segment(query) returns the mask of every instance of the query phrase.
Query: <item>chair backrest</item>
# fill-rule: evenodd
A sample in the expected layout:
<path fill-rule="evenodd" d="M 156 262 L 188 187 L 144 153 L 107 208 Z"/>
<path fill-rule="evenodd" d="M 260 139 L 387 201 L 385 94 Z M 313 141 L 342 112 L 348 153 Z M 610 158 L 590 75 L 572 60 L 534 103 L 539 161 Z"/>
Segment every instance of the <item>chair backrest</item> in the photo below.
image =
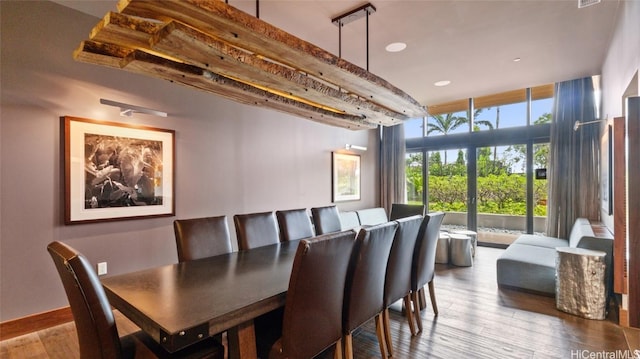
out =
<path fill-rule="evenodd" d="M 345 212 L 339 212 L 341 227 L 342 230 L 359 229 L 360 225 L 360 223 L 356 212 L 354 211 L 347 211 Z"/>
<path fill-rule="evenodd" d="M 351 332 L 367 321 L 383 311 L 384 307 L 383 300 L 385 275 L 390 251 L 397 226 L 397 222 L 389 222 L 379 225 L 360 229 L 352 253 L 347 276 L 343 314 L 343 333 Z"/>
<path fill-rule="evenodd" d="M 342 310 L 346 276 L 353 246 L 355 242 L 355 231 L 345 231 L 332 233 L 300 241 L 293 264 L 285 305 L 281 343 L 284 357 L 291 358 L 312 358 L 342 338 Z"/>
<path fill-rule="evenodd" d="M 421 225 L 416 244 L 412 262 L 412 290 L 418 290 L 433 279 L 435 267 L 435 258 L 436 250 L 441 224 L 445 214 L 442 211 L 426 214 Z"/>
<path fill-rule="evenodd" d="M 81 358 L 122 358 L 122 349 L 114 317 L 107 297 L 97 275 L 88 260 L 81 254 L 69 246 L 58 241 L 54 241 L 48 245 L 47 249 L 51 256 L 63 284 L 73 315 L 77 333 Z"/>
<path fill-rule="evenodd" d="M 275 211 L 280 233 L 281 241 L 287 241 L 308 238 L 314 236 L 314 232 L 313 225 L 309 216 L 305 208 L 298 209 Z"/>
<path fill-rule="evenodd" d="M 175 220 L 173 223 L 174 227 L 175 237 L 179 262 L 181 262 L 203 258 L 232 252 L 232 248 L 228 224 L 226 216 L 218 216 L 216 217 L 211 217 Z"/>
<path fill-rule="evenodd" d="M 409 294 L 411 290 L 411 278 L 412 260 L 415 247 L 421 224 L 423 221 L 423 216 L 417 215 L 396 220 L 398 225 L 390 252 L 385 279 L 384 304 L 386 308 L 393 303 Z"/>
<path fill-rule="evenodd" d="M 391 208 L 389 217 L 392 221 L 397 219 L 402 218 L 408 217 L 416 215 L 424 216 L 426 212 L 426 205 L 415 205 L 407 204 L 393 203 Z"/>
<path fill-rule="evenodd" d="M 267 245 L 279 243 L 280 242 L 277 223 L 275 218 L 273 212 L 263 212 L 259 213 L 234 215 L 234 220 L 236 231 L 239 250 L 246 250 Z"/>
<path fill-rule="evenodd" d="M 360 224 L 363 226 L 369 226 L 376 225 L 388 222 L 388 218 L 385 209 L 380 207 L 375 208 L 370 208 L 358 210 L 356 211 L 359 219 Z"/>
<path fill-rule="evenodd" d="M 341 225 L 340 218 L 337 207 L 334 205 L 330 206 L 320 207 L 311 208 L 311 212 L 313 220 L 315 226 L 315 230 L 317 235 L 341 231 Z"/>

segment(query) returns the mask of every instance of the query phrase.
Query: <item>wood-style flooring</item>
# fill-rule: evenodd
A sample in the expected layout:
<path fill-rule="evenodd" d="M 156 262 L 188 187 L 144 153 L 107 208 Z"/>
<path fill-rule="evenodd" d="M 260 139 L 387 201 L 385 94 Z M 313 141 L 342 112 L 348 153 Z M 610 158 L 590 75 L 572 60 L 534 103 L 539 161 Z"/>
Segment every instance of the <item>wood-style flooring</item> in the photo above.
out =
<path fill-rule="evenodd" d="M 593 357 L 640 358 L 640 331 L 621 327 L 615 324 L 615 313 L 610 313 L 609 319 L 601 321 L 584 319 L 556 310 L 554 298 L 498 288 L 496 283 L 495 262 L 502 249 L 479 247 L 473 267 L 460 267 L 437 265 L 435 286 L 439 315 L 434 317 L 430 304 L 423 312 L 424 331 L 412 338 L 408 326 L 403 316 L 397 311 L 391 311 L 391 324 L 396 358 L 589 358 Z M 75 329 L 73 322 L 54 327 L 0 342 L 0 359 L 14 358 L 71 359 L 79 357 Z M 373 323 L 366 323 L 354 336 L 355 359 L 380 358 L 379 351 Z M 116 311 L 119 331 L 122 335 L 138 329 Z M 331 353 L 323 353 L 320 358 L 332 358 Z"/>

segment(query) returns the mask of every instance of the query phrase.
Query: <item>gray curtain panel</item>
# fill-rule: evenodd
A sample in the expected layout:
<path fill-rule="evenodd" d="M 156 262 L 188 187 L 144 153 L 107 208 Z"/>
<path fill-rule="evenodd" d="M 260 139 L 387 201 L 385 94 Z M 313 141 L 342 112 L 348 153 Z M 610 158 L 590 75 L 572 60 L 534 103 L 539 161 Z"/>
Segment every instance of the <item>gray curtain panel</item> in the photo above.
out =
<path fill-rule="evenodd" d="M 594 220 L 600 220 L 600 123 L 581 126 L 575 131 L 574 127 L 575 121 L 584 122 L 595 121 L 597 118 L 592 77 L 557 83 L 555 87 L 555 94 L 550 141 L 550 162 L 549 173 L 547 235 L 560 238 L 568 238 L 573 224 L 576 218 L 583 217 Z"/>
<path fill-rule="evenodd" d="M 389 215 L 392 203 L 406 203 L 405 166 L 405 143 L 404 126 L 401 124 L 396 126 L 382 127 L 381 134 L 380 165 L 381 172 L 380 185 L 381 205 Z"/>

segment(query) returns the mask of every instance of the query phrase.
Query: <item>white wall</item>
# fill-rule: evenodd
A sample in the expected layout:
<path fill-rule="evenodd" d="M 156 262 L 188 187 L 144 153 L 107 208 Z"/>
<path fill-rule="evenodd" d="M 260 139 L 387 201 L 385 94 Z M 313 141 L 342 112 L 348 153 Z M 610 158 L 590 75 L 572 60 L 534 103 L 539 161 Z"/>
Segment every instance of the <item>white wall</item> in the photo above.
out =
<path fill-rule="evenodd" d="M 0 1 L 2 54 L 1 61 L 0 180 L 0 322 L 69 305 L 46 248 L 52 240 L 62 240 L 84 253 L 92 263 L 108 261 L 109 274 L 121 273 L 177 261 L 172 224 L 173 219 L 224 214 L 230 217 L 239 213 L 328 205 L 331 201 L 331 153 L 348 143 L 366 146 L 370 149 L 362 154 L 362 201 L 339 204 L 341 211 L 377 206 L 379 199 L 378 191 L 377 134 L 375 130 L 354 132 L 312 122 L 273 111 L 237 104 L 215 96 L 178 85 L 125 72 L 77 62 L 72 59 L 72 51 L 86 38 L 98 19 L 46 1 Z M 147 125 L 176 130 L 176 217 L 66 226 L 63 222 L 63 180 L 60 123 L 59 117 L 65 115 Z M 119 109 L 98 104 L 100 97 L 169 112 L 168 118 L 139 115 L 119 117 Z"/>
<path fill-rule="evenodd" d="M 640 69 L 640 1 L 620 1 L 616 30 L 612 35 L 611 45 L 608 52 L 602 69 L 603 101 L 602 116 L 610 120 L 624 115 L 624 96 L 637 95 L 639 86 L 638 73 Z M 603 176 L 608 168 L 608 140 L 603 140 L 602 162 Z M 603 222 L 613 231 L 613 216 L 609 216 L 608 212 L 602 211 Z"/>

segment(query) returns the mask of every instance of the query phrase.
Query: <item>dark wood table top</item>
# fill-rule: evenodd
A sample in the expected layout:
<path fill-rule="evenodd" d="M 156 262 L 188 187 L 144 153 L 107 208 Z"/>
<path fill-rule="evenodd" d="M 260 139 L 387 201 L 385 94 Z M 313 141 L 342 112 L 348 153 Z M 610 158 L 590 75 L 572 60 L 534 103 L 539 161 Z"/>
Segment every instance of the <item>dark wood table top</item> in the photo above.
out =
<path fill-rule="evenodd" d="M 196 341 L 207 335 L 213 335 L 230 329 L 284 305 L 290 275 L 298 241 L 292 241 L 208 258 L 159 267 L 105 278 L 101 280 L 111 304 L 149 334 L 169 351 L 175 351 Z"/>

